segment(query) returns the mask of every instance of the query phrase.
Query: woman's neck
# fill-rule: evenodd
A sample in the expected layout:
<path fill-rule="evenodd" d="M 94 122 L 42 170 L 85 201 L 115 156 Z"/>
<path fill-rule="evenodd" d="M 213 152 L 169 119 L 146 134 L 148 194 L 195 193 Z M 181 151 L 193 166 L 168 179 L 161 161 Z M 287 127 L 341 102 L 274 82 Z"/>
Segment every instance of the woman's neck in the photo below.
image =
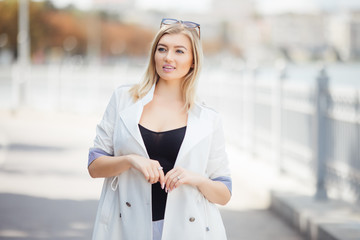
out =
<path fill-rule="evenodd" d="M 181 82 L 179 81 L 170 81 L 162 80 L 160 79 L 157 83 L 154 94 L 161 97 L 166 99 L 169 101 L 183 101 L 183 97 L 181 87 Z"/>

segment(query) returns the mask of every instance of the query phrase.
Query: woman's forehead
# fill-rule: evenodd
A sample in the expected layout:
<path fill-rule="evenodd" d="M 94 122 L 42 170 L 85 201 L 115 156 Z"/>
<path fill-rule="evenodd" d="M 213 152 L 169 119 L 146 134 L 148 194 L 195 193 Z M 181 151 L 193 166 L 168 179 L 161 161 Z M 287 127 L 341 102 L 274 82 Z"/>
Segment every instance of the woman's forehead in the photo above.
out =
<path fill-rule="evenodd" d="M 166 34 L 161 37 L 158 43 L 159 44 L 165 45 L 170 47 L 171 46 L 183 46 L 187 48 L 187 49 L 191 49 L 191 42 L 188 36 L 185 35 L 181 33 L 176 33 L 178 34 Z"/>

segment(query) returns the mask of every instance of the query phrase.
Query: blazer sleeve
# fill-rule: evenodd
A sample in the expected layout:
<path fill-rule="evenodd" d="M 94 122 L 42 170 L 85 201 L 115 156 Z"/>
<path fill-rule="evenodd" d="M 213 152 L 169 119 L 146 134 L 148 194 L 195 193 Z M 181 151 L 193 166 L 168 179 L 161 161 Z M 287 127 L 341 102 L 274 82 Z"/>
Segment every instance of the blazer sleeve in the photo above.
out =
<path fill-rule="evenodd" d="M 222 119 L 218 116 L 215 124 L 214 129 L 212 136 L 212 140 L 211 144 L 208 164 L 207 169 L 207 174 L 209 178 L 214 180 L 216 179 L 225 177 L 230 179 L 231 175 L 229 167 L 229 163 L 227 154 L 225 148 L 225 139 L 222 124 Z"/>
<path fill-rule="evenodd" d="M 96 129 L 96 136 L 94 140 L 94 144 L 93 148 L 90 148 L 90 152 L 94 150 L 95 149 L 99 149 L 105 152 L 109 155 L 114 156 L 113 136 L 115 125 L 117 112 L 117 108 L 116 93 L 114 92 L 111 97 L 101 121 L 97 126 Z"/>

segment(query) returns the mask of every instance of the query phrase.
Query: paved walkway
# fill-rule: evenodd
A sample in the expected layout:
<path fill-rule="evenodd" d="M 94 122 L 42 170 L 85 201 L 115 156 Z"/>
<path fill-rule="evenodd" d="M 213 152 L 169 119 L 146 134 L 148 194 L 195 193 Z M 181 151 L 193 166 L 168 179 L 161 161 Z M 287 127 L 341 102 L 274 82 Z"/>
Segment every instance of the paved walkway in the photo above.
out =
<path fill-rule="evenodd" d="M 24 110 L 15 116 L 6 111 L 0 111 L 0 239 L 17 239 L 21 240 L 50 239 L 83 240 L 91 238 L 91 233 L 102 183 L 102 179 L 91 179 L 88 175 L 86 168 L 88 147 L 92 145 L 92 140 L 95 133 L 95 126 L 101 116 L 83 116 L 66 114 L 33 112 Z M 257 162 L 252 161 L 233 146 L 229 145 L 228 149 L 233 173 L 233 197 L 229 204 L 221 209 L 229 240 L 267 240 L 271 239 L 282 240 L 303 240 L 301 236 L 268 209 L 270 182 L 267 181 L 276 177 L 275 171 Z"/>

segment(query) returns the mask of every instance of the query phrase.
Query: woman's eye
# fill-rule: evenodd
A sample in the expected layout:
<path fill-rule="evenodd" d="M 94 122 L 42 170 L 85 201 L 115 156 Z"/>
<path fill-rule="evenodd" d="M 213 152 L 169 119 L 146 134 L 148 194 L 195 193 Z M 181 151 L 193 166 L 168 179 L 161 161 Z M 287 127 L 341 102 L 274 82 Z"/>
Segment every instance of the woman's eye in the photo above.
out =
<path fill-rule="evenodd" d="M 182 53 L 181 54 L 185 52 L 181 50 L 177 50 L 176 52 L 178 53 Z"/>
<path fill-rule="evenodd" d="M 165 52 L 166 50 L 166 49 L 161 47 L 157 49 L 159 50 L 157 51 L 161 52 Z"/>

